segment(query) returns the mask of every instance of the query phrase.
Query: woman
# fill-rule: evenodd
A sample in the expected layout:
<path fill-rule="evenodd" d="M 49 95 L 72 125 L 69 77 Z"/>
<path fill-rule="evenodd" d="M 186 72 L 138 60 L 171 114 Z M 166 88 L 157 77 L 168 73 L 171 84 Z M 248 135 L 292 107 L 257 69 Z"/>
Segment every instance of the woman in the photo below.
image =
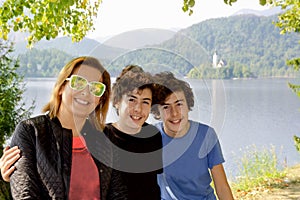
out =
<path fill-rule="evenodd" d="M 116 122 L 107 124 L 104 130 L 105 134 L 114 145 L 114 151 L 119 155 L 118 159 L 114 159 L 114 167 L 120 172 L 125 184 L 128 189 L 128 199 L 133 200 L 160 200 L 160 190 L 157 181 L 157 174 L 162 173 L 162 140 L 161 135 L 155 127 L 145 122 L 148 118 L 153 101 L 153 78 L 149 73 L 145 73 L 142 68 L 134 65 L 130 65 L 125 67 L 113 86 L 112 104 L 116 111 L 119 118 Z M 12 161 L 18 158 L 18 149 L 14 147 L 11 149 L 5 149 L 4 153 L 0 161 L 1 171 L 3 178 L 9 181 L 9 172 L 13 170 L 11 166 Z"/>
<path fill-rule="evenodd" d="M 102 132 L 105 125 L 105 121 L 109 105 L 110 87 L 110 76 L 97 59 L 90 57 L 80 57 L 72 60 L 64 66 L 58 77 L 49 102 L 43 110 L 46 114 L 22 121 L 16 128 L 11 141 L 11 147 L 18 146 L 21 152 L 21 156 L 15 164 L 15 169 L 10 178 L 11 190 L 14 199 L 88 199 L 127 199 L 126 194 L 126 189 L 122 182 L 121 178 L 116 170 L 112 169 L 113 153 L 112 147 Z"/>

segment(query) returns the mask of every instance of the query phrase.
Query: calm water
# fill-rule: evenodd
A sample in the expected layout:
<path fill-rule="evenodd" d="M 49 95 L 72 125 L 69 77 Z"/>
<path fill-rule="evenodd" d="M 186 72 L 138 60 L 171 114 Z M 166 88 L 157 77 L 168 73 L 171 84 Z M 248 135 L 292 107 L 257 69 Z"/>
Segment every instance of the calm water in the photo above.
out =
<path fill-rule="evenodd" d="M 295 150 L 293 139 L 293 135 L 300 135 L 300 99 L 287 86 L 288 81 L 295 83 L 300 84 L 300 80 L 292 79 L 254 79 L 252 80 L 231 80 L 219 81 L 187 80 L 193 88 L 195 95 L 195 106 L 190 116 L 193 119 L 213 126 L 216 130 L 219 136 L 226 162 L 224 165 L 228 175 L 229 176 L 236 173 L 238 158 L 246 151 L 254 145 L 258 148 L 270 148 L 275 145 L 280 165 L 285 163 L 290 166 L 300 162 L 300 154 Z M 30 104 L 32 99 L 35 99 L 36 103 L 35 115 L 39 114 L 42 107 L 49 100 L 51 92 L 55 79 L 32 79 L 27 81 L 27 90 L 24 95 L 27 104 Z M 115 112 L 111 109 L 107 121 L 114 121 L 116 118 Z M 152 117 L 148 122 L 155 123 Z"/>

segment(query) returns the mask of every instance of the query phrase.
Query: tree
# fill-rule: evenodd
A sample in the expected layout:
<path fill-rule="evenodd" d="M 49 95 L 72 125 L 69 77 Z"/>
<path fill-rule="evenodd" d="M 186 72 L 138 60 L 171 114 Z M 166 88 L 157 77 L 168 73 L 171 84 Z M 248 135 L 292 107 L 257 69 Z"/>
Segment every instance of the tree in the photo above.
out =
<path fill-rule="evenodd" d="M 44 38 L 48 40 L 56 38 L 59 35 L 71 36 L 73 41 L 80 41 L 88 32 L 90 30 L 94 29 L 94 19 L 97 15 L 98 10 L 101 0 L 66 0 L 62 1 L 58 0 L 5 0 L 0 9 L 0 37 L 7 41 L 8 37 L 8 34 L 13 31 L 18 31 L 27 32 L 30 34 L 28 38 L 28 46 L 31 47 L 36 42 Z"/>
<path fill-rule="evenodd" d="M 298 0 L 259 0 L 260 5 L 264 5 L 268 4 L 271 5 L 275 7 L 281 7 L 282 13 L 278 15 L 278 19 L 275 23 L 276 26 L 280 28 L 280 33 L 283 34 L 295 32 L 295 33 L 299 33 L 300 31 L 300 1 Z M 299 71 L 300 69 L 300 58 L 294 58 L 287 61 L 287 64 L 293 67 L 295 71 Z M 300 85 L 296 85 L 289 82 L 289 86 L 298 96 L 300 99 Z M 225 3 L 230 5 L 238 0 L 224 0 Z M 192 3 L 188 3 L 187 6 L 192 5 L 194 4 Z M 189 7 L 187 8 L 191 9 L 193 6 Z M 187 0 L 190 1 L 195 1 L 193 0 Z"/>
<path fill-rule="evenodd" d="M 280 6 L 282 10 L 286 11 L 284 12 L 278 16 L 278 21 L 276 22 L 276 26 L 278 26 L 281 30 L 281 34 L 284 34 L 294 32 L 299 33 L 300 31 L 300 2 L 297 0 L 287 0 L 283 1 L 275 0 L 274 3 L 275 6 Z M 287 62 L 288 65 L 293 66 L 293 67 L 295 71 L 299 71 L 300 69 L 300 58 L 295 58 L 288 61 Z M 298 96 L 300 99 L 300 85 L 296 85 L 289 82 L 289 86 Z"/>
<path fill-rule="evenodd" d="M 22 96 L 24 89 L 23 76 L 17 75 L 16 71 L 19 66 L 18 61 L 13 59 L 9 56 L 13 49 L 11 44 L 4 42 L 0 40 L 0 103 L 0 145 L 1 143 L 0 152 L 2 156 L 3 150 L 3 146 L 8 139 L 11 135 L 17 123 L 21 120 L 30 116 L 34 107 L 34 102 L 26 111 L 25 104 L 22 100 Z M 10 199 L 9 184 L 5 183 L 1 178 L 0 180 L 0 199 Z"/>

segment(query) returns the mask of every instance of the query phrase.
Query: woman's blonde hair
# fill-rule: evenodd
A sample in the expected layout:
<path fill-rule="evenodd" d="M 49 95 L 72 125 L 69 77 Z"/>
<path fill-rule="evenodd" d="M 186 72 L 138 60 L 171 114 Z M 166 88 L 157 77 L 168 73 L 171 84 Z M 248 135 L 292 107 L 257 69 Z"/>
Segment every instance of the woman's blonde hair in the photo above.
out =
<path fill-rule="evenodd" d="M 89 116 L 89 119 L 96 128 L 103 131 L 105 125 L 106 119 L 107 114 L 109 106 L 109 101 L 111 90 L 111 81 L 109 73 L 105 69 L 99 61 L 95 58 L 86 56 L 81 56 L 83 57 L 78 57 L 73 59 L 63 67 L 59 74 L 53 90 L 51 96 L 50 100 L 44 107 L 42 111 L 48 113 L 51 119 L 57 116 L 62 99 L 59 93 L 61 89 L 66 83 L 66 79 L 72 75 L 75 69 L 79 68 L 83 64 L 94 68 L 99 70 L 102 74 L 102 83 L 106 85 L 106 89 L 104 93 L 101 97 L 99 101 L 99 105 L 95 109 Z"/>

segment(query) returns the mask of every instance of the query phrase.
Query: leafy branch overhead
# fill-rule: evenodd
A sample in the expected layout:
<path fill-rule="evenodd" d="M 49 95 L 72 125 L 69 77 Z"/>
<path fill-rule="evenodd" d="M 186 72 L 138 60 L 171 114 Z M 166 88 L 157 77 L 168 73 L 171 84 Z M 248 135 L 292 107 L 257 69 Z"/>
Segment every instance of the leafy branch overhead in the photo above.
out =
<path fill-rule="evenodd" d="M 276 24 L 281 30 L 281 34 L 283 34 L 291 32 L 300 32 L 300 1 L 296 0 L 286 1 L 281 1 L 277 0 L 274 5 L 276 6 L 280 6 L 283 11 L 285 12 L 278 16 L 278 21 Z"/>
<path fill-rule="evenodd" d="M 184 12 L 188 12 L 190 16 L 191 15 L 193 14 L 193 8 L 195 4 L 195 0 L 184 0 L 182 9 Z M 264 5 L 268 4 L 272 4 L 273 2 L 273 0 L 258 0 L 260 5 L 264 6 Z M 238 1 L 239 0 L 224 0 L 224 3 L 229 5 L 232 6 L 232 4 Z"/>
<path fill-rule="evenodd" d="M 300 32 L 300 1 L 298 0 L 287 0 L 283 1 L 281 0 L 277 0 L 273 2 L 275 7 L 276 6 L 281 7 L 281 8 L 284 12 L 279 15 L 278 17 L 278 21 L 276 22 L 276 26 L 280 28 L 280 33 L 283 34 L 295 32 L 298 33 Z M 288 61 L 287 60 L 287 64 L 293 66 L 295 71 L 299 71 L 300 69 L 300 58 L 294 58 Z M 290 86 L 298 95 L 300 98 L 300 86 L 296 85 L 290 84 Z"/>
<path fill-rule="evenodd" d="M 88 31 L 93 30 L 94 20 L 97 16 L 98 10 L 101 0 L 66 0 L 62 1 L 58 0 L 5 0 L 0 8 L 0 38 L 7 40 L 8 38 L 8 34 L 13 31 L 17 32 L 18 31 L 25 32 L 30 34 L 27 39 L 28 41 L 28 45 L 31 46 L 36 42 L 44 38 L 48 40 L 55 38 L 60 35 L 70 36 L 74 42 L 80 41 L 86 35 Z"/>

